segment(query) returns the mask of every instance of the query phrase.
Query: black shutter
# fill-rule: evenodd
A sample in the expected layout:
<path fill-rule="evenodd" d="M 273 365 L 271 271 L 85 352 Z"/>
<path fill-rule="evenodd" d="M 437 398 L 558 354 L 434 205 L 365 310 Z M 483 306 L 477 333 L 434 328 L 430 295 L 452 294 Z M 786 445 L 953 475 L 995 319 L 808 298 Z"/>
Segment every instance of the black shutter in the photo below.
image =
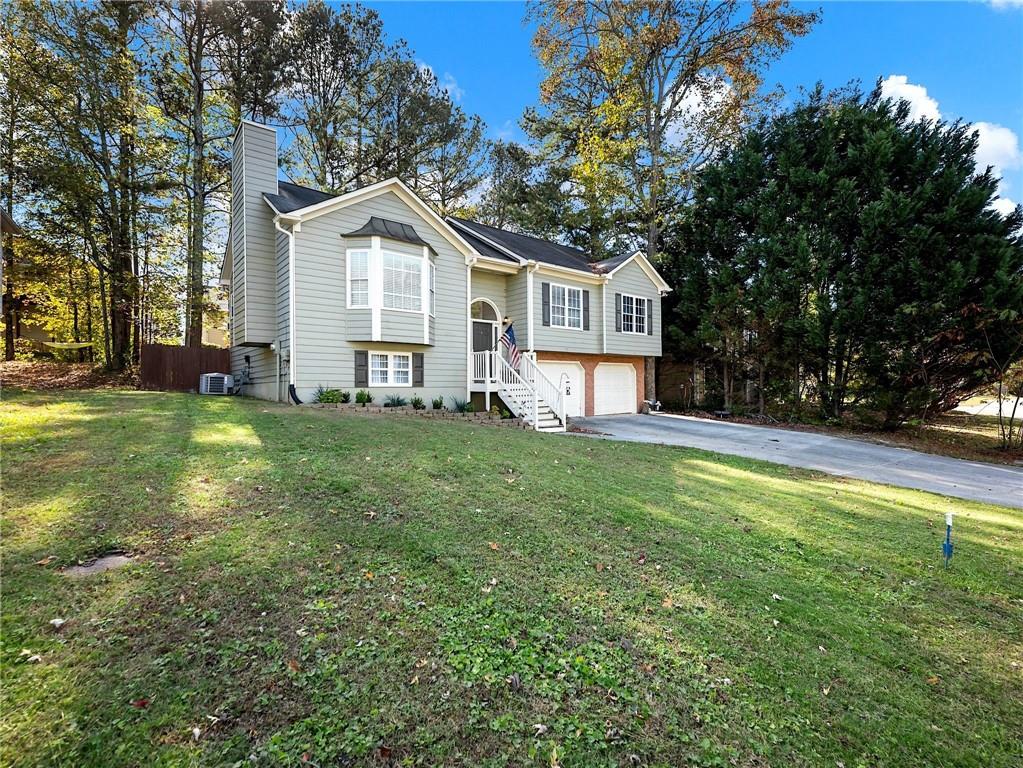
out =
<path fill-rule="evenodd" d="M 647 335 L 653 335 L 653 303 L 650 299 L 646 299 L 646 317 Z"/>
<path fill-rule="evenodd" d="M 583 330 L 590 330 L 590 301 L 589 303 L 590 293 L 588 290 L 582 290 L 582 316 Z"/>
<path fill-rule="evenodd" d="M 368 351 L 364 350 L 355 350 L 355 379 L 354 386 L 359 387 L 368 387 Z"/>
<path fill-rule="evenodd" d="M 550 326 L 550 283 L 546 282 L 541 282 L 542 302 L 542 326 Z"/>
<path fill-rule="evenodd" d="M 615 328 L 616 332 L 622 332 L 622 295 L 619 293 L 615 293 Z"/>
<path fill-rule="evenodd" d="M 412 354 L 412 384 L 415 388 L 424 386 L 424 354 L 416 352 Z"/>

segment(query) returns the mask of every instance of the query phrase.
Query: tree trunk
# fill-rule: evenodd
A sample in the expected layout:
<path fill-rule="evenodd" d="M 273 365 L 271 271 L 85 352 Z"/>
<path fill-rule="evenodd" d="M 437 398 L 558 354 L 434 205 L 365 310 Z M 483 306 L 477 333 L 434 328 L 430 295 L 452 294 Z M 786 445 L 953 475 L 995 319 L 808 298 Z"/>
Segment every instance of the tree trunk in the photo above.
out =
<path fill-rule="evenodd" d="M 204 0 L 198 0 L 195 5 L 194 34 L 195 47 L 187 54 L 190 68 L 192 94 L 190 122 L 190 131 L 193 144 L 191 178 L 192 195 L 190 244 L 187 269 L 185 346 L 198 347 L 202 344 L 203 310 L 204 300 L 203 261 L 205 205 L 205 143 L 204 124 L 205 102 L 205 76 L 203 70 L 206 39 L 206 9 Z"/>

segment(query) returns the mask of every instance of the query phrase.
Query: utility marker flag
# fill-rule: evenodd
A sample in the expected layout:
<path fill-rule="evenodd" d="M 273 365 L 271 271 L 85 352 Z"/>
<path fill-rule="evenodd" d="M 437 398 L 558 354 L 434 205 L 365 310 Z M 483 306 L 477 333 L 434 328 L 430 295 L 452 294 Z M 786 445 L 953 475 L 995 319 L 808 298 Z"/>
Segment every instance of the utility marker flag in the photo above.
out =
<path fill-rule="evenodd" d="M 509 364 L 513 369 L 518 370 L 521 356 L 517 346 L 515 334 L 513 328 L 513 324 L 509 324 L 501 337 L 500 342 L 507 350 L 507 359 Z"/>

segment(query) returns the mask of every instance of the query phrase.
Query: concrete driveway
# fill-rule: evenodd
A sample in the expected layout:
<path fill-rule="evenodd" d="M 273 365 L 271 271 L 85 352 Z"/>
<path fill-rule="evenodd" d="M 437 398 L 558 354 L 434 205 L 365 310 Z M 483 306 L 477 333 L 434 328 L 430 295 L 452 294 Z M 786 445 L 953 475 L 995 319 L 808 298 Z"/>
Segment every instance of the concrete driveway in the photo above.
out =
<path fill-rule="evenodd" d="M 606 437 L 620 440 L 691 447 L 821 471 L 828 473 L 1011 507 L 1023 508 L 1023 468 L 960 460 L 857 440 L 820 434 L 664 414 L 636 415 L 573 418 L 573 424 L 604 433 Z"/>

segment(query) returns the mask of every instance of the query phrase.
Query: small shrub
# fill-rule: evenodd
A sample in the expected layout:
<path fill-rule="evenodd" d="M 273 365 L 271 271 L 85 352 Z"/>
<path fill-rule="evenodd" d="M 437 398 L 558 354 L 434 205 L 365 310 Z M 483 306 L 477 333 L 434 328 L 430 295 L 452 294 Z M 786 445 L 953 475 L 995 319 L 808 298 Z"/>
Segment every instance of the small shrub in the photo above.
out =
<path fill-rule="evenodd" d="M 512 418 L 512 414 L 506 409 L 501 409 L 500 413 L 501 417 L 501 419 L 508 419 Z"/>
<path fill-rule="evenodd" d="M 351 391 L 342 391 L 340 394 L 340 403 L 345 404 L 349 404 L 351 401 Z"/>
<path fill-rule="evenodd" d="M 411 398 L 410 403 L 414 410 L 424 410 L 426 406 L 424 401 L 419 395 L 415 395 Z"/>
<path fill-rule="evenodd" d="M 390 394 L 385 397 L 384 407 L 392 408 L 395 407 L 404 407 L 408 405 L 408 400 L 403 396 L 395 394 Z"/>
<path fill-rule="evenodd" d="M 489 411 L 489 413 L 495 416 L 500 416 L 502 410 L 496 405 L 492 405 Z"/>
<path fill-rule="evenodd" d="M 364 406 L 369 404 L 373 402 L 373 395 L 369 392 L 365 390 L 359 390 L 356 394 L 356 403 Z"/>
<path fill-rule="evenodd" d="M 434 410 L 440 410 L 444 408 L 444 403 L 442 397 L 437 397 L 432 400 L 432 406 Z"/>
<path fill-rule="evenodd" d="M 335 389 L 330 389 L 319 386 L 316 390 L 313 397 L 313 401 L 319 403 L 337 403 L 342 402 L 341 395 L 342 393 Z"/>
<path fill-rule="evenodd" d="M 457 413 L 471 413 L 474 411 L 474 407 L 471 401 L 464 400 L 454 397 L 451 398 L 452 404 L 451 410 Z"/>

